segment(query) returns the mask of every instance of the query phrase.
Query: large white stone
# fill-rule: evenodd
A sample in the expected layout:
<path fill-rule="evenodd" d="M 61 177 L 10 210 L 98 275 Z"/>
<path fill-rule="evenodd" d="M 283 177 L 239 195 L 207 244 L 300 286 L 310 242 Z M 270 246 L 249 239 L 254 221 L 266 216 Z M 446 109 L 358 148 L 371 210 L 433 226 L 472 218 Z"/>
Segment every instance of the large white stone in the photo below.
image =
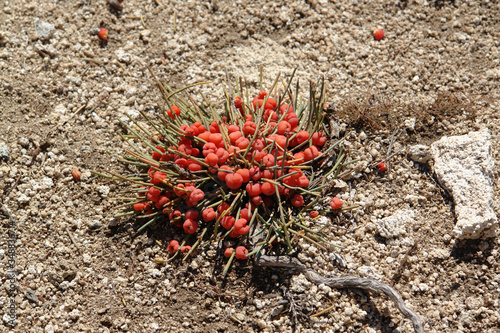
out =
<path fill-rule="evenodd" d="M 398 237 L 406 234 L 406 226 L 414 223 L 415 212 L 412 210 L 399 210 L 391 216 L 378 220 L 377 225 L 377 232 L 381 237 L 386 238 L 393 238 Z"/>
<path fill-rule="evenodd" d="M 477 132 L 471 132 L 467 135 L 448 137 L 444 137 L 431 145 L 431 154 L 434 160 L 434 170 L 440 184 L 449 191 L 453 198 L 455 206 L 455 214 L 457 218 L 457 222 L 453 232 L 458 239 L 471 239 L 486 238 L 495 236 L 498 225 L 498 220 L 492 207 L 493 201 L 493 176 L 494 162 L 490 154 L 491 144 L 489 131 L 484 129 Z"/>

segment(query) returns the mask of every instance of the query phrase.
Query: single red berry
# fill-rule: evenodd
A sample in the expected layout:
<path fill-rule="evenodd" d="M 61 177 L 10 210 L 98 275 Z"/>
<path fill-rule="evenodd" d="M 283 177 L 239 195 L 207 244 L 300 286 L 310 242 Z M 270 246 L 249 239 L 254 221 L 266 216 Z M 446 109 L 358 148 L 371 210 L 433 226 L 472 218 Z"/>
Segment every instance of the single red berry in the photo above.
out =
<path fill-rule="evenodd" d="M 196 189 L 190 193 L 189 198 L 192 202 L 198 202 L 202 200 L 203 200 L 204 196 L 205 196 L 203 191 L 200 189 Z"/>
<path fill-rule="evenodd" d="M 248 254 L 248 250 L 243 246 L 238 246 L 236 249 L 236 258 L 239 259 L 247 259 Z"/>
<path fill-rule="evenodd" d="M 315 211 L 311 211 L 310 213 L 310 217 L 312 218 L 315 218 L 319 216 L 319 212 L 314 210 Z"/>
<path fill-rule="evenodd" d="M 106 28 L 102 27 L 99 31 L 98 35 L 101 40 L 106 41 L 108 40 L 108 32 Z"/>
<path fill-rule="evenodd" d="M 194 220 L 198 219 L 199 215 L 199 212 L 196 210 L 188 210 L 185 214 L 186 219 L 189 219 Z"/>
<path fill-rule="evenodd" d="M 229 209 L 230 205 L 226 202 L 223 202 L 217 206 L 217 211 L 220 213 L 222 213 L 228 209 Z"/>
<path fill-rule="evenodd" d="M 375 40 L 379 41 L 383 39 L 384 35 L 384 31 L 381 29 L 377 29 L 373 31 L 373 35 Z"/>
<path fill-rule="evenodd" d="M 220 224 L 226 229 L 228 230 L 232 228 L 235 222 L 235 218 L 231 216 L 224 216 L 221 220 Z"/>
<path fill-rule="evenodd" d="M 141 211 L 145 208 L 145 204 L 143 203 L 135 203 L 133 207 L 135 211 Z"/>
<path fill-rule="evenodd" d="M 168 252 L 172 254 L 178 251 L 179 247 L 179 245 L 178 241 L 174 240 L 169 241 Z"/>
<path fill-rule="evenodd" d="M 342 206 L 342 202 L 340 198 L 334 197 L 330 203 L 330 207 L 334 210 L 340 209 Z"/>
<path fill-rule="evenodd" d="M 274 194 L 276 189 L 275 190 L 275 185 L 269 182 L 264 182 L 261 186 L 261 190 L 263 194 L 268 195 L 270 195 L 269 196 Z"/>
<path fill-rule="evenodd" d="M 180 250 L 180 251 L 184 253 L 185 252 L 187 252 L 191 250 L 191 246 L 187 245 L 186 246 L 182 246 Z"/>
<path fill-rule="evenodd" d="M 183 227 L 184 231 L 188 234 L 194 234 L 196 231 L 198 227 L 198 223 L 197 222 L 190 219 L 186 219 L 183 224 Z"/>
<path fill-rule="evenodd" d="M 317 132 L 313 134 L 312 138 L 312 142 L 313 144 L 318 146 L 322 146 L 326 143 L 327 139 L 323 134 L 322 132 Z"/>
<path fill-rule="evenodd" d="M 300 207 L 305 204 L 304 203 L 303 196 L 298 194 L 295 194 L 290 201 L 293 206 L 296 207 Z"/>
<path fill-rule="evenodd" d="M 253 196 L 251 199 L 254 204 L 258 206 L 262 204 L 263 202 L 263 200 L 261 196 L 259 195 L 255 195 L 257 196 Z"/>
<path fill-rule="evenodd" d="M 226 248 L 224 252 L 224 256 L 228 258 L 231 256 L 234 251 L 235 250 L 231 247 L 227 248 Z"/>
<path fill-rule="evenodd" d="M 384 162 L 382 162 L 377 165 L 377 166 L 380 172 L 385 172 L 387 169 L 387 164 Z"/>
<path fill-rule="evenodd" d="M 258 183 L 248 183 L 246 186 L 246 190 L 250 196 L 256 196 L 261 194 L 262 193 L 261 189 L 261 185 Z"/>
<path fill-rule="evenodd" d="M 72 172 L 73 179 L 77 181 L 80 180 L 81 176 L 81 172 L 77 169 L 74 169 Z"/>
<path fill-rule="evenodd" d="M 240 188 L 243 183 L 243 177 L 238 173 L 232 173 L 234 174 L 230 174 L 226 175 L 225 182 L 226 180 L 226 184 L 229 188 L 234 190 Z"/>
<path fill-rule="evenodd" d="M 215 218 L 215 212 L 213 208 L 206 208 L 208 209 L 204 209 L 202 213 L 203 220 L 207 222 Z"/>

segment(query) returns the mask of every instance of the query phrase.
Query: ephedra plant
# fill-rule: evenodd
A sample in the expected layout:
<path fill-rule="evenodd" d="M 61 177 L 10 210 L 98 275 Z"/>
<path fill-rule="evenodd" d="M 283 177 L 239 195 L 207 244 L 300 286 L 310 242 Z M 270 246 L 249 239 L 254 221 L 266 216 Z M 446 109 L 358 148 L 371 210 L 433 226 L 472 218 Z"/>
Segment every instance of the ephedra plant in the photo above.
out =
<path fill-rule="evenodd" d="M 165 83 L 156 80 L 165 104 L 159 106 L 155 116 L 141 112 L 143 118 L 139 121 L 131 118 L 129 124 L 121 122 L 128 132 L 121 137 L 131 146 L 118 160 L 129 165 L 135 172 L 129 175 L 119 175 L 106 171 L 98 174 L 106 177 L 130 182 L 123 205 L 124 210 L 116 216 L 135 215 L 144 221 L 138 232 L 142 231 L 153 223 L 161 223 L 166 228 L 176 228 L 183 237 L 183 241 L 171 240 L 168 247 L 172 259 L 181 254 L 185 259 L 211 242 L 223 247 L 224 239 L 231 239 L 236 246 L 219 249 L 228 258 L 223 274 L 227 272 L 234 258 L 241 259 L 259 255 L 263 250 L 281 246 L 285 253 L 293 253 L 297 238 L 302 238 L 322 248 L 328 238 L 319 228 L 305 222 L 305 216 L 316 217 L 321 214 L 337 214 L 343 208 L 340 199 L 334 198 L 327 209 L 315 209 L 334 179 L 342 175 L 342 168 L 349 163 L 340 141 L 331 141 L 326 127 L 324 107 L 326 98 L 324 82 L 310 83 L 308 99 L 298 99 L 299 84 L 292 76 L 286 81 L 280 81 L 278 77 L 269 89 L 262 89 L 262 73 L 260 91 L 248 89 L 239 81 L 226 92 L 220 109 L 210 104 L 203 96 L 203 103 L 197 103 L 192 96 L 181 97 L 190 87 L 175 91 Z"/>

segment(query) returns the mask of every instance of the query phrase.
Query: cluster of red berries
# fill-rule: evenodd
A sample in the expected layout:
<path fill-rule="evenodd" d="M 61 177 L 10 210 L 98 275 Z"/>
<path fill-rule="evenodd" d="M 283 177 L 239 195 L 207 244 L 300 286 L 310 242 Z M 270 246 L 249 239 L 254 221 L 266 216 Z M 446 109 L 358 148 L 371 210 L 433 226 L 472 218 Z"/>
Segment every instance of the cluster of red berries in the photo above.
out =
<path fill-rule="evenodd" d="M 160 136 L 151 157 L 155 161 L 147 172 L 150 186 L 143 186 L 138 190 L 141 201 L 134 204 L 133 209 L 142 215 L 151 216 L 162 214 L 166 216 L 172 224 L 183 229 L 186 234 L 194 234 L 202 223 L 214 222 L 227 230 L 227 235 L 232 238 L 238 238 L 250 232 L 253 212 L 260 206 L 259 211 L 271 209 L 280 199 L 283 204 L 287 201 L 294 207 L 304 206 L 304 191 L 310 185 L 310 180 L 303 170 L 310 168 L 310 164 L 322 155 L 321 149 L 328 139 L 320 131 L 311 133 L 300 128 L 300 121 L 291 104 L 278 105 L 275 99 L 267 96 L 266 91 L 261 91 L 249 105 L 244 105 L 240 97 L 234 98 L 234 107 L 240 113 L 242 118 L 235 122 L 240 124 L 229 124 L 226 117 L 204 124 L 200 121 L 189 124 L 182 124 L 181 108 L 173 104 L 165 113 L 177 127 L 178 142 L 174 144 Z M 239 205 L 230 205 L 229 200 L 220 193 L 240 193 Z M 242 246 L 238 246 L 235 252 L 236 258 L 245 259 L 249 252 Z M 173 253 L 187 249 L 179 248 L 178 241 L 171 241 L 168 250 Z M 213 195 L 204 187 L 207 182 L 212 182 L 218 195 Z M 338 209 L 343 203 L 331 202 L 332 209 Z M 225 253 L 226 257 L 233 254 L 233 248 L 228 248 Z"/>

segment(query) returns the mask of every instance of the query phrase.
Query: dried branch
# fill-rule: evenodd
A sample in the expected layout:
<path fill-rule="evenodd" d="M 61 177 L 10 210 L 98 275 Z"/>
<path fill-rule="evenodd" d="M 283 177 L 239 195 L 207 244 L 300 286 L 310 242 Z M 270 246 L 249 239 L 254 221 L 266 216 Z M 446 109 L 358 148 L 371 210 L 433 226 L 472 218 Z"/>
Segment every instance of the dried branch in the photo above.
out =
<path fill-rule="evenodd" d="M 368 278 L 364 278 L 348 275 L 330 278 L 325 277 L 304 265 L 298 259 L 287 257 L 275 257 L 263 255 L 254 262 L 257 266 L 275 269 L 283 269 L 288 270 L 295 274 L 304 273 L 308 280 L 316 284 L 324 284 L 333 288 L 355 288 L 370 291 L 375 293 L 384 294 L 390 298 L 401 313 L 411 320 L 413 324 L 416 333 L 424 333 L 423 325 L 419 316 L 412 310 L 406 306 L 400 294 L 393 288 L 376 280 Z"/>

